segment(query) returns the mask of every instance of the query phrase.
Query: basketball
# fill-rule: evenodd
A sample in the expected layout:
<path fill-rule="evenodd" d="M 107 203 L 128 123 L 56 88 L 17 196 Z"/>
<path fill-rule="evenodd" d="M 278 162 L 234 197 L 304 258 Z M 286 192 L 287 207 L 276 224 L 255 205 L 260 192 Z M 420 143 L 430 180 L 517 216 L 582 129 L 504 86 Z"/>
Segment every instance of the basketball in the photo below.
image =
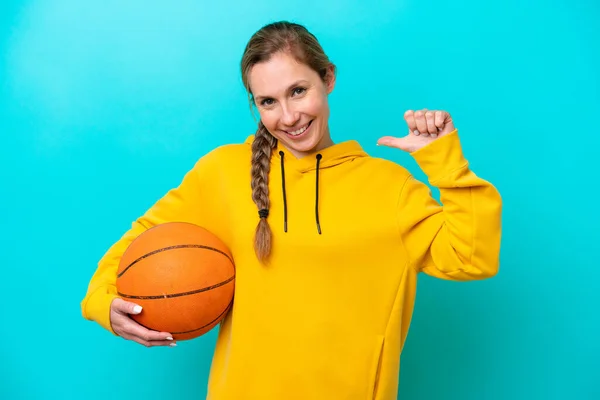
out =
<path fill-rule="evenodd" d="M 170 332 L 175 340 L 189 340 L 205 334 L 218 324 L 224 317 L 232 306 L 235 280 L 235 268 L 232 255 L 229 250 L 219 238 L 204 228 L 193 224 L 181 222 L 170 222 L 155 226 L 142 233 L 128 246 L 121 259 L 118 267 L 116 284 L 118 293 L 124 300 L 133 302 L 142 306 L 142 313 L 130 316 L 137 322 L 150 330 Z"/>

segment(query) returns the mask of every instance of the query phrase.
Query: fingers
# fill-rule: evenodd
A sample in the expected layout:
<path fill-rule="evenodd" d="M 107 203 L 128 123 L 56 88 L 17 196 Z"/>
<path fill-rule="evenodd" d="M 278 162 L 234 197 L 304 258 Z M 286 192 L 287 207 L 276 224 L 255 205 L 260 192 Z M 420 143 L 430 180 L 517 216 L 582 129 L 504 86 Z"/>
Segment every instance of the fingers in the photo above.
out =
<path fill-rule="evenodd" d="M 434 122 L 435 126 L 441 130 L 444 128 L 445 122 L 448 115 L 448 113 L 446 112 L 440 111 L 436 111 L 435 114 Z"/>
<path fill-rule="evenodd" d="M 165 346 L 174 347 L 178 345 L 174 342 L 170 341 L 147 341 L 133 336 L 129 336 L 125 335 L 127 336 L 123 336 L 124 339 L 136 342 L 146 347 L 160 347 L 158 346 L 167 347 Z"/>
<path fill-rule="evenodd" d="M 125 301 L 117 297 L 112 303 L 110 317 L 112 327 L 116 334 L 127 340 L 131 340 L 148 347 L 155 346 L 176 346 L 171 334 L 167 332 L 161 332 L 148 329 L 138 323 L 131 318 L 129 314 L 138 314 L 141 307 L 133 303 Z"/>
<path fill-rule="evenodd" d="M 114 316 L 113 328 L 117 334 L 127 340 L 131 340 L 148 347 L 155 346 L 174 346 L 176 345 L 171 336 L 168 332 L 162 332 L 150 330 L 142 326 L 133 320 L 127 315 L 122 314 Z"/>
<path fill-rule="evenodd" d="M 431 137 L 433 138 L 437 137 L 438 130 L 435 124 L 434 113 L 435 112 L 430 111 L 426 111 L 425 114 L 425 119 L 427 130 Z"/>
<path fill-rule="evenodd" d="M 111 309 L 125 314 L 138 314 L 142 312 L 142 307 L 134 303 L 126 301 L 120 298 L 115 298 L 111 305 Z"/>
<path fill-rule="evenodd" d="M 176 347 L 177 343 L 173 341 L 167 340 L 146 340 L 140 337 L 126 334 L 121 335 L 121 337 L 127 340 L 135 342 L 142 345 L 146 347 Z"/>
<path fill-rule="evenodd" d="M 404 117 L 405 120 L 411 133 L 413 133 L 418 136 L 419 132 L 417 131 L 417 127 L 413 110 L 409 110 L 405 112 Z"/>
<path fill-rule="evenodd" d="M 380 138 L 376 144 L 396 148 L 402 150 L 406 152 L 412 152 L 427 143 L 429 139 L 425 138 L 422 138 L 422 135 L 418 136 L 410 135 L 399 138 L 391 136 L 385 136 Z"/>
<path fill-rule="evenodd" d="M 449 114 L 443 111 L 430 111 L 427 109 L 423 109 L 417 111 L 409 110 L 405 112 L 404 117 L 411 133 L 418 136 L 419 135 L 426 137 L 436 138 L 439 132 L 443 129 Z"/>
<path fill-rule="evenodd" d="M 405 112 L 404 117 L 407 124 L 411 133 L 417 136 L 429 137 L 429 131 L 426 119 L 425 118 L 425 113 L 427 109 L 422 110 L 414 111 L 413 110 L 409 110 Z M 433 133 L 437 133 L 437 129 L 436 131 Z"/>
<path fill-rule="evenodd" d="M 126 320 L 123 321 L 122 329 L 126 335 L 134 337 L 146 342 L 167 341 L 171 341 L 168 339 L 172 336 L 169 333 L 150 330 L 142 326 L 141 325 L 125 316 L 124 317 Z"/>
<path fill-rule="evenodd" d="M 377 142 L 378 145 L 382 145 L 391 147 L 402 148 L 403 143 L 406 141 L 404 138 L 398 138 L 390 136 L 385 136 L 380 138 Z"/>
<path fill-rule="evenodd" d="M 427 137 L 429 133 L 427 128 L 427 124 L 425 120 L 425 113 L 426 109 L 424 110 L 415 111 L 414 116 L 417 128 L 417 131 L 422 135 L 426 137 Z"/>

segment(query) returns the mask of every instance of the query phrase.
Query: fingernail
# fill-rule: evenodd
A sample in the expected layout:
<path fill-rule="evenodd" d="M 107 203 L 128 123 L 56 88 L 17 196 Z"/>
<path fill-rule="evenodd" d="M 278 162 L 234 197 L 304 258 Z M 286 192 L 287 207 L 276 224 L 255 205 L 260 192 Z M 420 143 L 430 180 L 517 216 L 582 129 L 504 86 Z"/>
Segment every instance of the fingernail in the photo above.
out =
<path fill-rule="evenodd" d="M 414 133 L 413 134 L 417 136 L 421 134 L 420 133 L 418 130 L 416 130 L 412 132 Z"/>
<path fill-rule="evenodd" d="M 165 338 L 167 339 L 166 340 L 172 341 L 173 339 L 173 337 L 169 336 Z"/>
<path fill-rule="evenodd" d="M 171 347 L 175 347 L 178 345 L 176 343 L 172 343 L 168 345 Z"/>
<path fill-rule="evenodd" d="M 142 311 L 142 307 L 138 305 L 136 305 L 135 307 L 134 305 L 133 312 L 134 314 L 138 314 Z"/>
<path fill-rule="evenodd" d="M 431 134 L 432 139 L 433 138 L 437 138 L 438 135 L 436 134 Z"/>

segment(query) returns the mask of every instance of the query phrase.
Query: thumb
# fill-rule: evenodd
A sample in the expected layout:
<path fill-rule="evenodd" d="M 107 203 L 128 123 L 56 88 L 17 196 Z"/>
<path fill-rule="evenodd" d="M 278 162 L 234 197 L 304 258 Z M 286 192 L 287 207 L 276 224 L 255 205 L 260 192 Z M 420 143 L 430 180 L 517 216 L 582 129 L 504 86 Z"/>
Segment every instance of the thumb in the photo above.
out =
<path fill-rule="evenodd" d="M 113 302 L 113 308 L 117 311 L 127 314 L 137 314 L 141 313 L 142 309 L 142 307 L 141 306 L 131 302 L 126 301 L 120 298 L 116 298 Z"/>
<path fill-rule="evenodd" d="M 380 138 L 377 142 L 378 145 L 381 145 L 390 147 L 397 148 L 404 151 L 410 151 L 409 144 L 407 141 L 408 136 L 406 137 L 400 138 L 389 136 L 385 136 Z"/>

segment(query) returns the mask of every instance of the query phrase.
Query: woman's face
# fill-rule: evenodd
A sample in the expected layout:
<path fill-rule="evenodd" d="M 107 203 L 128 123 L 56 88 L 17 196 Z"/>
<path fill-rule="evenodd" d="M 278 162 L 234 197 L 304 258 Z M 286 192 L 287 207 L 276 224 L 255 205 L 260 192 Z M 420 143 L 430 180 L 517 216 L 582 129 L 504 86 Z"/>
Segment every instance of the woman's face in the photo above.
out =
<path fill-rule="evenodd" d="M 251 69 L 248 77 L 250 88 L 262 122 L 268 131 L 297 158 L 319 151 L 333 144 L 330 136 L 328 124 L 329 112 L 328 95 L 333 90 L 335 79 L 332 68 L 325 83 L 316 72 L 286 53 L 281 52 L 272 56 L 268 61 L 254 65 Z"/>

